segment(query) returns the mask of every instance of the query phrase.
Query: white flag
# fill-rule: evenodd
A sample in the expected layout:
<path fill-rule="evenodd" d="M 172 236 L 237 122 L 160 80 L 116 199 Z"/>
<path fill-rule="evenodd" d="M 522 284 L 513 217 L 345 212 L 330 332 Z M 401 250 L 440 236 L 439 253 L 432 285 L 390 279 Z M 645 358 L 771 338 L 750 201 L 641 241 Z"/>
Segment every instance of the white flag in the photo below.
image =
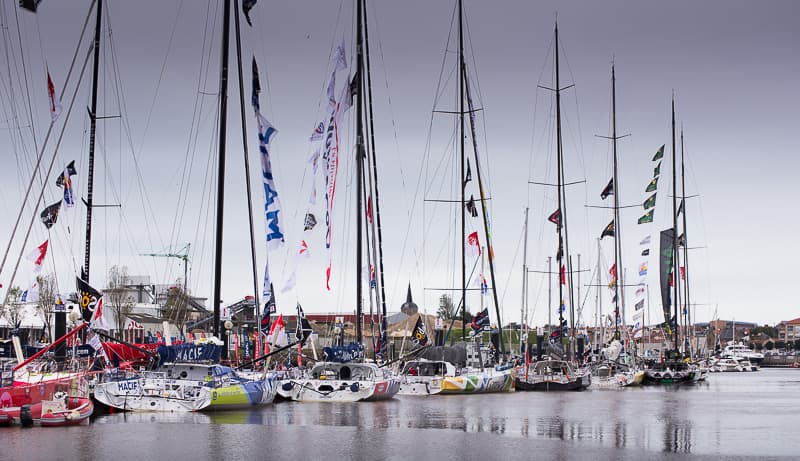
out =
<path fill-rule="evenodd" d="M 20 302 L 27 303 L 34 303 L 39 301 L 39 286 L 37 281 L 34 281 L 29 289 L 25 290 L 22 294 L 21 299 L 20 297 Z"/>
<path fill-rule="evenodd" d="M 640 241 L 640 245 L 649 245 L 651 242 L 651 235 L 647 235 L 644 239 Z"/>
<path fill-rule="evenodd" d="M 346 55 L 344 38 L 342 37 L 341 41 L 337 48 L 333 57 L 333 61 L 335 65 L 335 71 L 343 70 L 347 68 L 347 60 Z"/>
<path fill-rule="evenodd" d="M 116 322 L 114 320 L 114 315 L 113 310 L 104 309 L 103 296 L 101 296 L 97 301 L 95 305 L 95 309 L 92 317 L 90 327 L 94 329 L 109 331 L 115 329 Z"/>
<path fill-rule="evenodd" d="M 466 256 L 473 258 L 479 257 L 481 253 L 478 235 L 477 231 L 476 231 L 469 234 L 467 238 L 466 247 Z"/>
<path fill-rule="evenodd" d="M 276 187 L 275 187 L 269 151 L 269 144 L 277 132 L 267 119 L 257 112 L 256 116 L 258 124 L 259 147 L 261 154 L 262 180 L 265 198 L 265 220 L 267 232 L 266 238 L 268 250 L 273 250 L 278 248 L 284 243 L 284 237 L 280 223 L 281 206 Z"/>

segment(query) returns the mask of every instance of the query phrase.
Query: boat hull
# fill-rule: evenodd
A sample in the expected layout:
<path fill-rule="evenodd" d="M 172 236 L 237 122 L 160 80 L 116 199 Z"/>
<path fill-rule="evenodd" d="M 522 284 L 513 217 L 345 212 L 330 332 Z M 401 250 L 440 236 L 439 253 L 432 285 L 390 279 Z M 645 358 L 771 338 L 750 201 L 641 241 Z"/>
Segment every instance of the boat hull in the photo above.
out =
<path fill-rule="evenodd" d="M 125 411 L 154 412 L 185 412 L 202 410 L 211 404 L 211 389 L 191 381 L 157 378 L 134 378 L 97 384 L 94 389 L 94 398 L 99 402 L 110 407 Z"/>
<path fill-rule="evenodd" d="M 396 378 L 386 378 L 381 380 L 371 381 L 363 381 L 316 379 L 286 380 L 282 385 L 282 395 L 294 401 L 305 402 L 350 402 L 390 400 L 400 391 L 400 380 Z"/>
<path fill-rule="evenodd" d="M 514 389 L 514 375 L 511 369 L 500 372 L 480 373 L 472 373 L 450 377 L 443 377 L 441 385 L 441 394 L 464 394 L 487 393 L 509 392 Z"/>
<path fill-rule="evenodd" d="M 591 379 L 587 377 L 576 377 L 568 380 L 554 379 L 550 379 L 532 380 L 528 381 L 518 378 L 516 381 L 516 391 L 579 391 L 588 388 L 591 383 Z"/>
<path fill-rule="evenodd" d="M 241 409 L 247 409 L 255 406 L 271 404 L 274 400 L 276 393 L 276 385 L 273 379 L 268 378 L 264 379 L 242 383 L 235 383 L 225 386 L 212 389 L 210 405 L 203 408 L 204 411 L 219 411 Z"/>

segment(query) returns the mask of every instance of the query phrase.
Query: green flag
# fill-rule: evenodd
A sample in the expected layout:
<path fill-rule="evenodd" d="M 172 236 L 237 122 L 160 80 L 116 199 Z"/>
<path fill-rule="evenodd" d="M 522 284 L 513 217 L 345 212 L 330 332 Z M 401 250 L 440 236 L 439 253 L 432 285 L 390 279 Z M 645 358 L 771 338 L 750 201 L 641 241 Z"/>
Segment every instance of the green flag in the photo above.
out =
<path fill-rule="evenodd" d="M 653 176 L 656 177 L 660 175 L 660 168 L 661 162 L 659 162 L 657 166 L 654 169 L 654 171 Z"/>
<path fill-rule="evenodd" d="M 644 209 L 647 210 L 654 207 L 656 203 L 656 193 L 653 193 L 643 204 Z"/>
<path fill-rule="evenodd" d="M 654 156 L 652 160 L 652 161 L 656 161 L 662 159 L 663 157 L 663 153 L 665 145 L 662 145 L 658 150 Z"/>
<path fill-rule="evenodd" d="M 647 211 L 643 216 L 638 219 L 638 224 L 649 223 L 653 221 L 653 209 Z"/>
<path fill-rule="evenodd" d="M 658 177 L 656 177 L 651 180 L 646 189 L 646 192 L 653 192 L 657 190 Z"/>

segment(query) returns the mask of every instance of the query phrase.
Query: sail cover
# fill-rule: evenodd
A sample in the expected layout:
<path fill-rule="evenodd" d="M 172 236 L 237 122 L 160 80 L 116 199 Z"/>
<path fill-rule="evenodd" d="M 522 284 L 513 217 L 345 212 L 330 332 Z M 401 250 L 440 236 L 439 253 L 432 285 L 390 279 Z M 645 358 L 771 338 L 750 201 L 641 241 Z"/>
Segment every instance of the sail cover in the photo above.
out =
<path fill-rule="evenodd" d="M 674 259 L 674 229 L 671 228 L 660 232 L 660 287 L 665 321 L 667 325 L 667 331 L 671 334 L 670 322 L 671 316 L 670 278 L 673 269 Z"/>

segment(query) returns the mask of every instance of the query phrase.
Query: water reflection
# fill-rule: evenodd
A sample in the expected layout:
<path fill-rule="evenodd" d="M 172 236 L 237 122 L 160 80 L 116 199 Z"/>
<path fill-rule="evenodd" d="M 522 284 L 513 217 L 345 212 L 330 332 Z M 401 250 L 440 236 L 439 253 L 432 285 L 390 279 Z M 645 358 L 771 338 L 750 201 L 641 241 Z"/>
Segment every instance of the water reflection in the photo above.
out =
<path fill-rule="evenodd" d="M 484 453 L 490 458 L 502 457 L 490 450 L 516 445 L 540 447 L 549 458 L 572 458 L 577 447 L 598 458 L 618 459 L 646 453 L 646 458 L 670 459 L 675 456 L 709 455 L 717 457 L 794 455 L 795 430 L 800 398 L 800 372 L 789 370 L 765 370 L 757 374 L 713 374 L 710 384 L 683 388 L 653 387 L 617 391 L 566 393 L 519 393 L 488 395 L 421 397 L 402 396 L 387 402 L 350 404 L 283 402 L 250 411 L 207 413 L 120 413 L 96 417 L 90 426 L 59 431 L 18 431 L 9 440 L 6 454 L 29 459 L 49 459 L 31 452 L 30 446 L 45 447 L 61 446 L 64 433 L 69 433 L 64 459 L 71 453 L 82 459 L 102 458 L 121 445 L 136 447 L 140 459 L 184 456 L 189 448 L 202 450 L 206 457 L 228 459 L 237 448 L 260 444 L 294 448 L 299 458 L 318 458 L 328 452 L 356 459 L 384 459 L 408 452 L 408 457 L 432 458 L 428 445 L 446 444 L 448 457 L 474 459 Z M 466 437 L 450 437 L 454 433 L 470 434 Z M 59 433 L 50 443 L 46 437 Z"/>

